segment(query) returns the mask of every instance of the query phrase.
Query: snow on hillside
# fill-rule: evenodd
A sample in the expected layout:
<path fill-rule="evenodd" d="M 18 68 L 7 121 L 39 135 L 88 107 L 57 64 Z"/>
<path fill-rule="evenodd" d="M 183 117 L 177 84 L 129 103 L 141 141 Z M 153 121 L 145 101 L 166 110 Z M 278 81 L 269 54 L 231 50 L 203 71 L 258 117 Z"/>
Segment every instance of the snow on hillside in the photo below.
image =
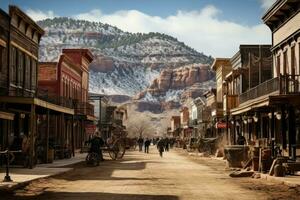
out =
<path fill-rule="evenodd" d="M 118 67 L 111 72 L 106 73 L 98 72 L 94 72 L 90 73 L 90 91 L 95 93 L 99 93 L 109 95 L 124 95 L 133 96 L 138 92 L 149 86 L 154 79 L 159 75 L 159 70 L 153 70 L 149 68 L 141 67 L 135 67 L 134 69 L 130 68 Z M 118 80 L 121 79 L 121 81 Z"/>
<path fill-rule="evenodd" d="M 37 22 L 45 31 L 45 35 L 42 37 L 40 45 L 40 61 L 56 61 L 63 48 L 89 48 L 95 57 L 94 65 L 99 66 L 106 66 L 106 63 L 101 63 L 101 59 L 96 59 L 105 57 L 109 58 L 112 62 L 109 70 L 90 71 L 90 88 L 91 92 L 113 95 L 117 94 L 133 96 L 147 88 L 156 77 L 158 77 L 161 70 L 167 67 L 171 67 L 176 68 L 185 65 L 195 63 L 202 63 L 204 64 L 212 62 L 212 58 L 196 51 L 174 38 L 168 35 L 157 33 L 148 33 L 148 34 L 124 32 L 116 27 L 98 22 L 90 22 L 82 20 L 76 20 L 68 18 L 55 18 Z M 179 91 L 167 93 L 166 99 L 173 99 Z"/>

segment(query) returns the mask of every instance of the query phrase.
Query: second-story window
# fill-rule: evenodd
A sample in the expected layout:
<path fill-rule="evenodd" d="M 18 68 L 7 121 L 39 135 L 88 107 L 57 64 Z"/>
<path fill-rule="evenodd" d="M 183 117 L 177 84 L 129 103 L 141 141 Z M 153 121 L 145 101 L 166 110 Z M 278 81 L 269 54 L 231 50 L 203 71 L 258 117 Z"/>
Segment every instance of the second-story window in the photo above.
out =
<path fill-rule="evenodd" d="M 293 75 L 295 75 L 296 66 L 294 65 L 296 65 L 295 50 L 295 46 L 294 46 L 292 47 L 291 48 L 291 75 L 295 76 Z"/>
<path fill-rule="evenodd" d="M 30 61 L 30 57 L 27 55 L 25 55 L 25 71 L 24 86 L 25 88 L 30 90 L 31 88 L 30 89 L 31 83 L 31 76 L 30 71 L 31 73 L 30 65 L 31 65 Z"/>
<path fill-rule="evenodd" d="M 24 54 L 23 52 L 19 50 L 18 53 L 18 72 L 17 72 L 18 74 L 17 85 L 21 87 L 23 87 L 24 73 Z"/>
<path fill-rule="evenodd" d="M 4 47 L 0 46 L 0 72 L 2 72 L 2 68 L 4 67 Z"/>
<path fill-rule="evenodd" d="M 288 61 L 287 51 L 286 50 L 283 54 L 283 65 L 284 63 L 283 69 L 283 73 L 284 75 L 289 74 L 289 70 Z"/>
<path fill-rule="evenodd" d="M 11 58 L 10 62 L 11 64 L 10 71 L 10 82 L 15 85 L 16 84 L 17 72 L 17 51 L 15 47 L 12 47 L 11 50 L 11 57 L 10 60 Z"/>
<path fill-rule="evenodd" d="M 280 73 L 281 64 L 280 66 L 281 63 L 280 56 L 279 54 L 276 58 L 276 72 L 278 77 Z"/>
<path fill-rule="evenodd" d="M 36 60 L 32 59 L 31 66 L 31 90 L 34 90 L 35 92 L 36 88 L 37 72 L 36 69 L 37 69 L 37 65 Z"/>

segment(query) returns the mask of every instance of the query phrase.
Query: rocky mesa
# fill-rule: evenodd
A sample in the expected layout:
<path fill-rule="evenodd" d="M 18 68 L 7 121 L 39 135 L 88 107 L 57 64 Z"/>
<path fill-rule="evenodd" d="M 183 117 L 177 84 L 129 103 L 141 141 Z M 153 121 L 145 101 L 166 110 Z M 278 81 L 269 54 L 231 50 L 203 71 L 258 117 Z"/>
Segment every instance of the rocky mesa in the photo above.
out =
<path fill-rule="evenodd" d="M 152 95 L 153 97 L 166 96 L 167 93 L 171 91 L 181 91 L 180 93 L 189 90 L 187 89 L 195 88 L 197 91 L 197 85 L 201 86 L 203 85 L 199 83 L 204 83 L 213 79 L 214 73 L 210 70 L 209 65 L 201 64 L 192 64 L 188 65 L 178 68 L 170 68 L 162 70 L 158 78 L 154 79 L 151 85 L 145 90 L 137 95 L 136 99 L 140 99 L 145 98 L 146 95 Z"/>

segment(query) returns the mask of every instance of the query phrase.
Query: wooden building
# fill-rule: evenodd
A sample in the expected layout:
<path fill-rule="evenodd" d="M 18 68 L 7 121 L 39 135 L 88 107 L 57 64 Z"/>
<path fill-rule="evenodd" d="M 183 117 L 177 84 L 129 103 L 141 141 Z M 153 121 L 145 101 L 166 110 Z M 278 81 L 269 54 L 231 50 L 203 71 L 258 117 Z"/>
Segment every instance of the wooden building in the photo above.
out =
<path fill-rule="evenodd" d="M 103 139 L 107 140 L 114 139 L 120 137 L 122 137 L 126 135 L 126 126 L 124 126 L 124 122 L 127 118 L 127 110 L 126 106 L 118 106 L 120 107 L 108 105 L 106 108 L 105 118 L 101 123 L 101 134 L 103 138 Z"/>
<path fill-rule="evenodd" d="M 183 139 L 189 139 L 191 136 L 192 132 L 192 128 L 189 127 L 189 112 L 190 112 L 188 108 L 188 107 L 185 106 L 181 108 L 180 113 L 180 123 L 181 131 L 180 138 Z"/>
<path fill-rule="evenodd" d="M 232 70 L 225 78 L 223 82 L 224 88 L 224 115 L 226 115 L 227 123 L 228 124 L 227 129 L 229 144 L 236 144 L 237 135 L 240 133 L 245 136 L 247 140 L 252 141 L 258 137 L 258 129 L 251 117 L 249 120 L 243 110 L 246 106 L 249 110 L 248 106 L 249 100 L 257 98 L 257 93 L 251 93 L 248 91 L 253 91 L 261 84 L 272 78 L 272 58 L 270 49 L 271 45 L 240 45 L 239 50 L 230 60 L 232 66 Z M 228 122 L 230 119 L 233 123 Z M 264 90 L 259 92 L 265 92 Z"/>
<path fill-rule="evenodd" d="M 172 116 L 170 121 L 171 123 L 170 130 L 172 137 L 176 138 L 179 137 L 180 131 L 180 116 Z"/>
<path fill-rule="evenodd" d="M 264 22 L 272 30 L 272 48 L 271 48 L 273 59 L 273 71 L 272 88 L 268 89 L 275 93 L 269 97 L 267 101 L 271 110 L 270 115 L 272 118 L 270 125 L 270 135 L 274 144 L 280 146 L 283 151 L 284 155 L 287 155 L 294 160 L 300 153 L 300 2 L 297 0 L 284 0 L 280 1 L 276 1 L 272 6 L 265 14 L 262 18 Z M 276 121 L 274 116 L 278 116 Z"/>
<path fill-rule="evenodd" d="M 48 155 L 45 149 L 50 146 L 47 141 L 40 138 L 47 138 L 49 131 L 49 123 L 46 123 L 46 132 L 40 134 L 38 131 L 38 126 L 40 122 L 38 115 L 44 116 L 45 120 L 49 119 L 49 113 L 54 112 L 74 113 L 74 110 L 65 107 L 58 103 L 52 103 L 38 98 L 37 82 L 38 72 L 37 68 L 39 43 L 44 31 L 30 18 L 16 6 L 9 6 L 9 16 L 1 18 L 1 38 L 0 43 L 2 53 L 8 56 L 2 56 L 1 77 L 0 106 L 2 110 L 13 113 L 14 119 L 11 124 L 6 140 L 2 148 L 7 148 L 15 150 L 21 150 L 23 138 L 27 138 L 28 151 L 23 149 L 23 154 L 16 154 L 13 164 L 17 164 L 32 167 L 36 164 L 38 160 L 39 152 L 43 152 Z M 0 14 L 4 15 L 3 10 Z M 1 134 L 1 138 L 5 137 Z"/>
<path fill-rule="evenodd" d="M 206 136 L 204 137 L 216 137 L 217 135 L 217 130 L 215 125 L 216 123 L 216 118 L 211 117 L 216 114 L 211 112 L 213 112 L 213 110 L 216 110 L 217 103 L 216 96 L 216 90 L 215 88 L 211 88 L 211 89 L 207 91 L 204 94 L 205 99 L 206 97 L 206 110 L 207 108 L 210 112 L 210 116 L 208 120 Z"/>
<path fill-rule="evenodd" d="M 0 9 L 0 63 L 0 94 L 1 96 L 6 94 L 8 90 L 7 86 L 8 82 L 8 53 L 9 35 L 9 31 L 10 17 L 7 13 Z M 0 151 L 6 150 L 8 141 L 8 137 L 12 128 L 12 122 L 14 118 L 14 114 L 9 112 L 8 113 L 3 104 L 1 104 L 0 111 Z"/>
<path fill-rule="evenodd" d="M 62 112 L 59 116 L 54 116 L 51 122 L 51 126 L 59 131 L 54 131 L 50 136 L 57 148 L 64 149 L 72 149 L 72 153 L 74 154 L 76 149 L 80 149 L 89 136 L 85 131 L 85 127 L 89 124 L 93 124 L 96 119 L 94 116 L 94 106 L 88 102 L 89 68 L 88 70 L 89 65 L 93 59 L 93 57 L 89 50 L 85 49 L 63 49 L 58 61 L 59 62 L 43 62 L 39 63 L 39 95 L 46 99 L 51 99 L 67 102 L 73 106 L 75 112 L 74 115 L 68 115 Z M 58 119 L 58 123 L 54 122 Z"/>
<path fill-rule="evenodd" d="M 227 126 L 226 117 L 223 112 L 223 105 L 225 88 L 223 84 L 223 82 L 232 69 L 232 66 L 230 62 L 230 59 L 226 58 L 216 58 L 213 63 L 211 67 L 211 69 L 215 71 L 216 73 L 216 100 L 215 104 L 212 108 L 212 120 L 216 129 L 216 136 L 226 136 L 227 141 L 228 139 L 228 134 L 226 134 L 226 130 Z"/>

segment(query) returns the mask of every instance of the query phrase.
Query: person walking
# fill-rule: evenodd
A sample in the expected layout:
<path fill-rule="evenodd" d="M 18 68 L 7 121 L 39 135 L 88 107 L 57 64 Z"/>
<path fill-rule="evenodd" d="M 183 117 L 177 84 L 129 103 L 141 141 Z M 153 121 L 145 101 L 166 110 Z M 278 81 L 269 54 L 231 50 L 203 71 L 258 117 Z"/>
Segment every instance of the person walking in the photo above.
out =
<path fill-rule="evenodd" d="M 145 153 L 149 153 L 149 147 L 151 142 L 150 139 L 146 138 L 145 142 L 144 143 L 144 149 Z"/>
<path fill-rule="evenodd" d="M 169 151 L 169 145 L 170 143 L 169 138 L 165 138 L 164 140 L 165 144 L 165 151 Z"/>
<path fill-rule="evenodd" d="M 139 147 L 139 152 L 142 152 L 142 149 L 144 141 L 142 137 L 139 137 L 138 142 L 137 140 Z"/>
<path fill-rule="evenodd" d="M 160 139 L 157 143 L 157 148 L 159 152 L 161 158 L 162 156 L 163 158 L 164 147 L 165 149 L 165 143 L 164 139 Z"/>
<path fill-rule="evenodd" d="M 97 132 L 95 133 L 93 138 L 91 138 L 90 143 L 91 144 L 90 148 L 89 153 L 96 153 L 97 155 L 97 165 L 99 165 L 99 161 L 104 161 L 103 156 L 102 150 L 101 147 L 102 145 L 103 147 L 104 143 L 103 139 L 99 136 L 99 132 Z"/>
<path fill-rule="evenodd" d="M 240 133 L 238 133 L 237 144 L 240 145 L 245 145 L 246 141 L 245 137 Z"/>

